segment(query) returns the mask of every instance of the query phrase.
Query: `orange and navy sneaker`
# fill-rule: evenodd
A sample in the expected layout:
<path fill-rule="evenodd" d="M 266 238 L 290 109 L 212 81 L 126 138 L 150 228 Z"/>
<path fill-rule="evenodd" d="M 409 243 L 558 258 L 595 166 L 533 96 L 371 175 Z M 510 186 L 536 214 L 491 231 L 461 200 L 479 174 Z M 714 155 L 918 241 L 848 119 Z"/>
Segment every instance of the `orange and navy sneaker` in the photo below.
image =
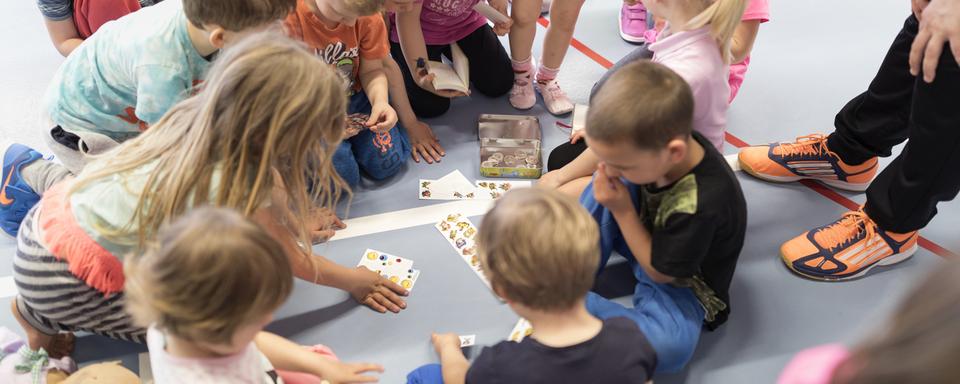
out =
<path fill-rule="evenodd" d="M 30 209 L 40 200 L 40 196 L 30 187 L 26 184 L 20 174 L 21 170 L 24 166 L 42 158 L 38 152 L 21 144 L 7 143 L 1 143 L 0 147 L 3 151 L 2 168 L 2 175 L 0 175 L 0 229 L 12 236 L 17 236 L 20 224 Z"/>
<path fill-rule="evenodd" d="M 816 228 L 783 244 L 780 251 L 782 260 L 791 270 L 805 277 L 820 280 L 846 280 L 861 277 L 874 267 L 895 264 L 904 261 L 913 255 L 917 249 L 918 231 L 901 234 L 885 231 L 878 227 L 862 210 L 846 212 L 842 218 L 830 224 Z"/>
<path fill-rule="evenodd" d="M 859 192 L 865 191 L 877 172 L 878 161 L 875 157 L 859 165 L 850 165 L 845 163 L 833 152 L 827 148 L 826 136 L 815 134 L 797 138 L 794 143 L 777 143 L 764 146 L 756 146 L 743 149 L 738 156 L 741 167 L 746 172 L 763 180 L 775 182 L 792 182 L 804 179 L 813 179 L 836 188 Z"/>

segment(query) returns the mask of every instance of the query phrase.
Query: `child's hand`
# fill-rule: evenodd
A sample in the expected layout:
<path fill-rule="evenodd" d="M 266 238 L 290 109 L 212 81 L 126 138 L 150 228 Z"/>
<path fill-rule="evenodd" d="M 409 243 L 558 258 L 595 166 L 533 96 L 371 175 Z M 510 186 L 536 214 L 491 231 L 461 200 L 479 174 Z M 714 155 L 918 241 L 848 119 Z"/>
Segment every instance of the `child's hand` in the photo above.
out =
<path fill-rule="evenodd" d="M 439 163 L 444 155 L 445 157 L 445 152 L 429 125 L 418 120 L 408 124 L 404 124 L 409 136 L 412 148 L 411 153 L 414 161 L 419 163 L 421 158 L 429 164 L 436 162 Z"/>
<path fill-rule="evenodd" d="M 349 291 L 356 301 L 361 303 L 380 313 L 384 313 L 388 310 L 392 312 L 397 313 L 406 307 L 406 303 L 401 297 L 409 294 L 407 290 L 395 283 L 374 272 L 362 267 L 357 267 L 351 283 Z"/>
<path fill-rule="evenodd" d="M 574 144 L 581 140 L 582 140 L 585 135 L 585 134 L 584 130 L 580 129 L 581 130 L 572 130 L 570 136 L 570 144 Z"/>
<path fill-rule="evenodd" d="M 311 211 L 306 220 L 307 227 L 310 232 L 311 238 L 315 244 L 322 243 L 332 238 L 337 230 L 341 230 L 346 228 L 346 224 L 331 210 L 326 208 L 316 208 Z"/>
<path fill-rule="evenodd" d="M 510 30 L 512 26 L 513 22 L 512 17 L 509 21 L 501 23 L 495 23 L 493 30 L 498 36 L 505 36 Z M 504 15 L 508 15 L 507 6 L 507 0 L 488 0 L 489 5 L 493 8 L 499 12 Z"/>
<path fill-rule="evenodd" d="M 911 5 L 912 11 L 915 16 L 918 20 L 922 20 L 922 14 L 923 10 L 930 2 L 930 0 L 911 0 Z"/>
<path fill-rule="evenodd" d="M 396 126 L 398 119 L 396 111 L 387 103 L 379 103 L 372 106 L 371 114 L 369 119 L 365 124 L 370 130 L 376 133 L 381 133 L 386 132 Z"/>
<path fill-rule="evenodd" d="M 605 163 L 601 162 L 598 167 L 594 181 L 594 197 L 599 203 L 616 215 L 629 212 L 634 212 L 635 208 L 629 192 L 623 182 L 617 177 L 610 177 L 608 175 Z"/>
<path fill-rule="evenodd" d="M 364 373 L 383 373 L 384 369 L 381 365 L 369 363 L 350 363 L 334 362 L 327 370 L 326 368 L 321 376 L 324 381 L 333 384 L 360 383 L 374 383 L 380 380 L 376 377 L 362 374 Z"/>
<path fill-rule="evenodd" d="M 462 92 L 450 90 L 438 90 L 434 88 L 433 83 L 436 75 L 428 73 L 428 67 L 416 69 L 414 77 L 418 86 L 423 89 L 438 96 L 448 98 L 453 98 L 467 96 L 467 94 Z M 424 65 L 429 66 L 429 62 Z"/>
<path fill-rule="evenodd" d="M 431 337 L 434 347 L 438 355 L 443 355 L 445 351 L 454 350 L 460 351 L 460 341 L 459 336 L 453 333 L 448 333 L 440 334 L 434 333 Z"/>

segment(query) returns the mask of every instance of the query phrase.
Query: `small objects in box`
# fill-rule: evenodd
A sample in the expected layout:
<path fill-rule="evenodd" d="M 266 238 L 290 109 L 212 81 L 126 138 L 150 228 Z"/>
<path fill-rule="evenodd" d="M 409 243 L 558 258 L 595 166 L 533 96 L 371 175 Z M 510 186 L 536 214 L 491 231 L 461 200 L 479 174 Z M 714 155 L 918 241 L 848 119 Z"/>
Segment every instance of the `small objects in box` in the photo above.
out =
<path fill-rule="evenodd" d="M 524 168 L 535 169 L 539 168 L 538 160 L 534 150 L 530 149 L 510 148 L 505 148 L 498 152 L 493 152 L 484 158 L 481 158 L 481 167 L 486 168 Z"/>

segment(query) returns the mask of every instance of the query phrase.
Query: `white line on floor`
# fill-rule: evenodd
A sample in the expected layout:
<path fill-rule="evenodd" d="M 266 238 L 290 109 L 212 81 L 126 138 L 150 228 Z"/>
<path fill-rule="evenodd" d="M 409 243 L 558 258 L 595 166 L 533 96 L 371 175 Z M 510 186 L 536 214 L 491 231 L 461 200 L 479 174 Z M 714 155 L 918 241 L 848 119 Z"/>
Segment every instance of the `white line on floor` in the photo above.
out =
<path fill-rule="evenodd" d="M 468 216 L 475 216 L 485 214 L 492 206 L 492 200 L 463 200 L 439 204 L 372 215 L 345 220 L 347 228 L 338 232 L 331 241 L 343 240 L 354 237 L 436 223 L 442 220 L 451 213 L 458 213 Z"/>
<path fill-rule="evenodd" d="M 734 172 L 742 170 L 739 163 L 738 158 L 738 154 L 734 153 L 736 154 L 732 154 L 724 156 L 728 164 Z"/>
<path fill-rule="evenodd" d="M 0 278 L 0 298 L 6 298 L 15 296 L 17 294 L 17 290 L 12 276 L 5 276 Z"/>
<path fill-rule="evenodd" d="M 486 200 L 461 200 L 409 209 L 401 210 L 344 220 L 349 227 L 338 232 L 331 241 L 343 240 L 355 237 L 402 229 L 439 222 L 449 214 L 458 213 L 468 216 L 476 216 L 485 214 L 492 206 L 492 201 Z M 14 297 L 17 293 L 15 284 L 12 276 L 0 277 L 0 298 Z M 736 154 L 724 156 L 733 171 L 741 171 Z"/>

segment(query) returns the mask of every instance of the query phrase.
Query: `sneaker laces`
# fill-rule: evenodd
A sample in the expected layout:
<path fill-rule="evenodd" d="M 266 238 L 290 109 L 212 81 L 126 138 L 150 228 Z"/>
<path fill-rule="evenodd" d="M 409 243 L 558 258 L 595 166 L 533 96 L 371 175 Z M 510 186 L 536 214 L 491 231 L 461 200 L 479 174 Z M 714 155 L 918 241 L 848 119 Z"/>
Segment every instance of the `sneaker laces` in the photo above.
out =
<path fill-rule="evenodd" d="M 826 136 L 819 134 L 813 134 L 804 136 L 798 137 L 794 143 L 782 143 L 778 144 L 777 148 L 780 152 L 781 157 L 795 156 L 812 155 L 820 156 L 826 154 L 836 158 L 836 156 L 827 146 Z"/>
<path fill-rule="evenodd" d="M 852 211 L 845 213 L 841 219 L 816 233 L 814 237 L 818 243 L 832 251 L 845 245 L 857 238 L 860 234 L 865 232 L 864 241 L 868 241 L 876 235 L 876 227 L 872 220 L 868 217 L 864 211 L 861 209 L 856 211 Z"/>

